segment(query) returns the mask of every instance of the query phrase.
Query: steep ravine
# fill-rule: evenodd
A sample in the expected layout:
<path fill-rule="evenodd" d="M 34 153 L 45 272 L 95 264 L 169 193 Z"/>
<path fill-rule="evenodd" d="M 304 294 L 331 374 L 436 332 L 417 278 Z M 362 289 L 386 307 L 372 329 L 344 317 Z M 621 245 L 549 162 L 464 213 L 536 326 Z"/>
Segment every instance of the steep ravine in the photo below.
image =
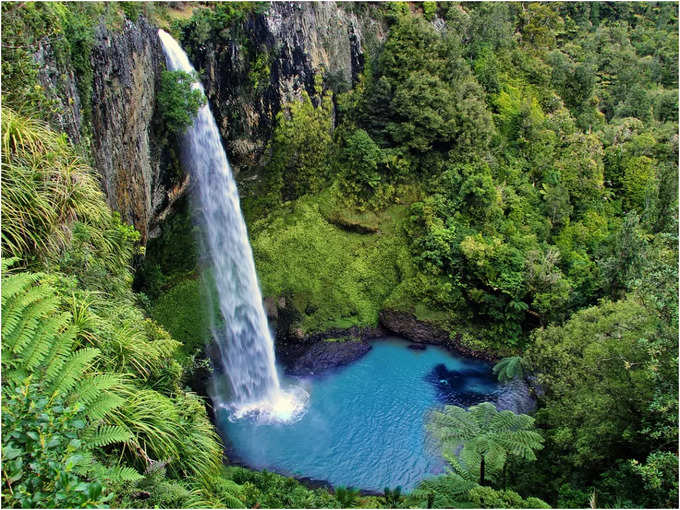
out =
<path fill-rule="evenodd" d="M 387 29 L 380 16 L 358 16 L 349 9 L 334 2 L 289 4 L 273 3 L 265 12 L 253 12 L 243 20 L 200 45 L 187 36 L 186 46 L 197 68 L 201 70 L 203 82 L 230 158 L 236 168 L 253 170 L 266 161 L 266 148 L 272 136 L 276 115 L 286 103 L 299 98 L 303 90 L 313 94 L 315 74 L 322 74 L 328 88 L 341 89 L 355 82 L 365 63 L 385 37 Z M 90 135 L 94 168 L 98 171 L 108 204 L 141 233 L 143 245 L 154 238 L 166 238 L 165 229 L 173 229 L 176 236 L 176 225 L 164 220 L 174 217 L 173 205 L 189 189 L 189 176 L 177 170 L 169 155 L 175 140 L 167 139 L 157 111 L 156 96 L 165 65 L 156 26 L 141 16 L 136 22 L 127 21 L 120 30 L 108 28 L 102 23 L 96 29 L 91 61 L 93 78 L 90 116 L 81 115 L 76 75 L 73 70 L 60 68 L 48 41 L 42 41 L 35 58 L 41 64 L 40 80 L 61 104 L 63 112 L 56 120 L 74 142 L 80 142 L 84 132 Z M 391 332 L 417 342 L 440 343 L 469 355 L 488 358 L 484 353 L 471 352 L 461 345 L 457 336 L 402 312 L 384 309 L 375 328 L 332 329 L 301 338 L 287 320 L 285 307 L 277 311 L 270 306 L 271 320 L 277 324 L 277 347 L 283 357 L 297 358 L 326 337 L 346 336 L 367 339 Z M 257 59 L 266 63 L 266 72 L 253 83 Z M 157 245 L 165 249 L 173 243 L 164 242 Z M 186 215 L 188 211 L 185 206 L 179 213 Z M 180 235 L 193 236 L 188 230 Z"/>

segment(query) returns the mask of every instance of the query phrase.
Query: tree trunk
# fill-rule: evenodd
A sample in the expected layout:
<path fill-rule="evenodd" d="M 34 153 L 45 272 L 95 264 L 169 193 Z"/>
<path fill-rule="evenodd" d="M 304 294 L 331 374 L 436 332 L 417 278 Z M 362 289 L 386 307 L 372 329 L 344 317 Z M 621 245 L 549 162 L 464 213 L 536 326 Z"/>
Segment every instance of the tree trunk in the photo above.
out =
<path fill-rule="evenodd" d="M 485 459 L 484 455 L 481 456 L 480 473 L 480 479 L 479 483 L 482 487 L 483 486 L 485 482 Z"/>

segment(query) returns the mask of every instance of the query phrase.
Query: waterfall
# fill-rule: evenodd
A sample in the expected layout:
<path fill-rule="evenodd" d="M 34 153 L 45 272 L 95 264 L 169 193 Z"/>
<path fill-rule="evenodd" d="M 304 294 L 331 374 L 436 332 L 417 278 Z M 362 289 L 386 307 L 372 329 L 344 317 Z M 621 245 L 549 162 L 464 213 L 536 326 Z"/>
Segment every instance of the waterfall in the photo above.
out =
<path fill-rule="evenodd" d="M 285 420 L 297 415 L 304 403 L 299 391 L 285 391 L 281 389 L 275 361 L 273 341 L 268 325 L 245 223 L 241 212 L 237 187 L 212 113 L 207 103 L 199 109 L 192 125 L 187 128 L 181 139 L 182 165 L 190 173 L 193 183 L 193 198 L 196 206 L 201 233 L 201 243 L 214 278 L 219 309 L 225 323 L 212 326 L 212 334 L 220 352 L 220 363 L 229 380 L 232 394 L 227 404 L 218 394 L 215 398 L 218 404 L 232 409 L 237 417 L 253 413 Z M 186 54 L 175 40 L 163 30 L 159 31 L 168 70 L 180 70 L 191 74 L 196 73 Z M 193 87 L 205 92 L 200 82 L 194 82 Z"/>

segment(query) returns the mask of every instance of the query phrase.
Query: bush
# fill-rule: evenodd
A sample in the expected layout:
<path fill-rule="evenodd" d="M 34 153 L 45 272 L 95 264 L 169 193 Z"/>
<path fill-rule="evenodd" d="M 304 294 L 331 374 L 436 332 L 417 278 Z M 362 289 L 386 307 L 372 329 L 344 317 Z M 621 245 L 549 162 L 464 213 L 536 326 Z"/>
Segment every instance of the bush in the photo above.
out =
<path fill-rule="evenodd" d="M 182 71 L 163 71 L 161 78 L 161 84 L 157 97 L 158 105 L 164 124 L 169 133 L 180 134 L 191 124 L 200 107 L 206 103 L 206 99 L 202 91 L 191 86 L 196 81 L 196 77 Z"/>

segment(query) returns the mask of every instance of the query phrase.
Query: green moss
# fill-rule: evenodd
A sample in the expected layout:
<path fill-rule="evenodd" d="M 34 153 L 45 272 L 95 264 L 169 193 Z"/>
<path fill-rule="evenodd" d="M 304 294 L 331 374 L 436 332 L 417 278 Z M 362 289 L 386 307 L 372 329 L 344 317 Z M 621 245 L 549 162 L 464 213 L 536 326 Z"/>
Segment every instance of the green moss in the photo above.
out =
<path fill-rule="evenodd" d="M 185 279 L 195 277 L 198 257 L 197 228 L 192 221 L 189 200 L 186 196 L 175 202 L 174 213 L 161 224 L 161 234 L 147 242 L 145 259 L 135 275 L 135 288 L 145 293 L 153 300 L 157 299 L 161 294 Z"/>
<path fill-rule="evenodd" d="M 386 212 L 374 214 L 370 219 L 376 227 L 376 233 L 358 233 L 341 228 L 329 222 L 321 210 L 339 210 L 338 205 L 332 202 L 330 191 L 313 197 L 307 196 L 271 212 L 266 219 L 252 222 L 250 226 L 251 239 L 260 282 L 265 296 L 289 295 L 301 318 L 297 325 L 306 333 L 322 331 L 332 327 L 371 326 L 377 324 L 378 314 L 385 300 L 397 286 L 404 275 L 410 272 L 406 244 L 399 225 L 405 213 L 403 206 L 396 206 Z M 348 215 L 352 211 L 340 211 Z"/>
<path fill-rule="evenodd" d="M 202 288 L 202 282 L 198 279 L 187 279 L 174 287 L 160 297 L 152 308 L 150 313 L 153 319 L 163 326 L 174 338 L 182 343 L 182 350 L 184 354 L 191 355 L 201 348 L 209 334 L 211 309 L 206 304 L 205 293 Z"/>

